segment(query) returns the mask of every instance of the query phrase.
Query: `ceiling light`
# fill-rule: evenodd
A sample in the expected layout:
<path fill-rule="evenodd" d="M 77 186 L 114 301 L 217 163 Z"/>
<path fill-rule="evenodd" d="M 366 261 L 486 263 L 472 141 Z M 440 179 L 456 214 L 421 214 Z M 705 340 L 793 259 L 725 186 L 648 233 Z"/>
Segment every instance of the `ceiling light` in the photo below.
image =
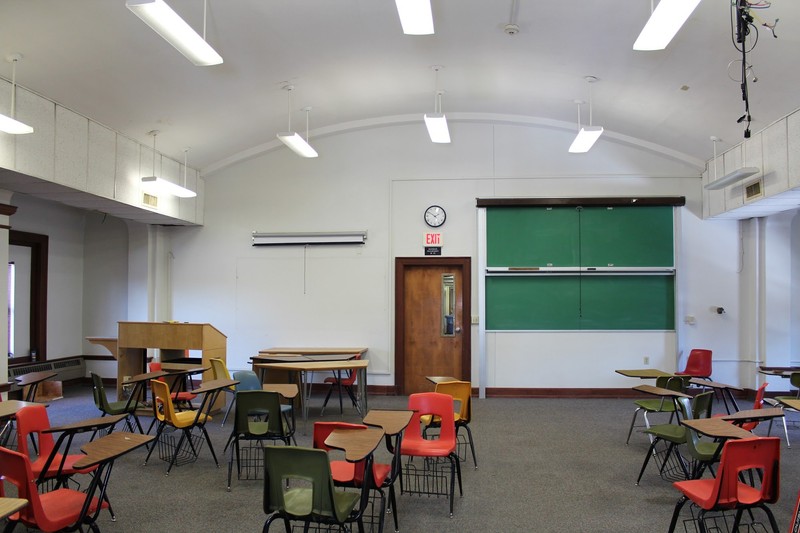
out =
<path fill-rule="evenodd" d="M 434 27 L 430 0 L 395 0 L 404 35 L 429 35 L 434 33 Z"/>
<path fill-rule="evenodd" d="M 443 67 L 435 64 L 432 68 L 436 73 L 436 88 L 435 92 L 434 113 L 424 115 L 424 119 L 431 141 L 435 143 L 450 143 L 451 141 L 446 118 L 442 111 L 442 96 L 444 91 L 438 90 L 438 73 Z"/>
<path fill-rule="evenodd" d="M 23 58 L 21 54 L 13 54 L 7 57 L 7 61 L 12 63 L 12 75 L 11 98 L 10 117 L 5 115 L 0 114 L 0 131 L 10 134 L 28 134 L 34 131 L 33 127 L 27 125 L 15 119 L 16 71 L 16 63 Z"/>
<path fill-rule="evenodd" d="M 205 40 L 207 0 L 204 1 L 204 10 L 203 33 L 202 37 L 194 30 L 174 11 L 162 0 L 126 0 L 126 6 L 130 10 L 194 64 L 198 66 L 209 66 L 223 63 L 223 59 Z"/>
<path fill-rule="evenodd" d="M 707 190 L 717 190 L 738 182 L 760 172 L 760 169 L 756 167 L 742 167 L 720 178 L 710 182 L 703 187 Z"/>
<path fill-rule="evenodd" d="M 592 125 L 592 111 L 591 84 L 599 80 L 593 76 L 586 76 L 585 79 L 589 85 L 589 125 L 582 127 L 580 113 L 583 100 L 574 100 L 578 107 L 578 118 L 577 122 L 578 128 L 578 134 L 568 149 L 570 153 L 585 153 L 589 151 L 605 130 L 601 127 Z"/>
<path fill-rule="evenodd" d="M 312 107 L 304 107 L 303 109 L 306 113 L 306 140 L 301 136 L 292 130 L 291 125 L 291 92 L 295 87 L 292 85 L 287 85 L 282 88 L 287 91 L 288 103 L 288 131 L 278 133 L 277 138 L 293 151 L 302 157 L 309 158 L 313 158 L 318 157 L 318 153 L 314 149 L 307 141 L 308 135 L 309 113 Z"/>
<path fill-rule="evenodd" d="M 157 196 L 161 194 L 170 194 L 182 198 L 189 198 L 196 197 L 197 193 L 185 187 L 162 178 L 155 176 L 155 169 L 156 147 L 156 137 L 160 132 L 157 130 L 153 130 L 147 133 L 153 136 L 153 154 L 152 175 L 143 177 L 141 179 L 144 189 L 150 193 Z M 187 149 L 184 152 L 184 184 L 186 177 L 186 155 Z"/>
<path fill-rule="evenodd" d="M 643 51 L 662 50 L 666 47 L 698 5 L 701 0 L 661 0 L 653 11 L 648 21 L 633 45 L 633 49 Z"/>

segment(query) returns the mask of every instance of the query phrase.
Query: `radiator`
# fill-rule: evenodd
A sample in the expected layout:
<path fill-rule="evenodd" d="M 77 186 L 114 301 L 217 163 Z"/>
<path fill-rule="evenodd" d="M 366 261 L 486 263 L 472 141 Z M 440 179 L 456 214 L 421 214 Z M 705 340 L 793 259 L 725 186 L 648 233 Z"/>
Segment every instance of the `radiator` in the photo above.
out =
<path fill-rule="evenodd" d="M 13 379 L 31 372 L 48 371 L 53 371 L 58 374 L 53 380 L 64 381 L 85 378 L 85 364 L 82 358 L 68 358 L 42 362 L 34 362 L 19 366 L 9 368 L 9 379 L 13 384 Z M 17 390 L 16 384 L 10 390 Z"/>

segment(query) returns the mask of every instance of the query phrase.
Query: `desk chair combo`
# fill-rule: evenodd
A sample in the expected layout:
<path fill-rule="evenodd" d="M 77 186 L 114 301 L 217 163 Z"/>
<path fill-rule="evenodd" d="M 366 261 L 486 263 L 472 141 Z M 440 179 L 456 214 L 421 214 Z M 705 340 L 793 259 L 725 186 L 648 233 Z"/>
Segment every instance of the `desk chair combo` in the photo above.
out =
<path fill-rule="evenodd" d="M 662 397 L 637 400 L 633 401 L 636 406 L 630 426 L 626 441 L 628 445 L 635 424 L 638 413 L 642 412 L 646 427 L 650 429 L 650 422 L 648 418 L 648 413 L 670 413 L 669 423 L 671 422 L 675 413 L 675 404 L 671 398 Z M 657 387 L 681 392 L 685 390 L 688 380 L 688 376 L 681 376 L 668 375 L 658 377 L 656 380 Z"/>
<path fill-rule="evenodd" d="M 718 462 L 721 443 L 703 440 L 697 432 L 690 428 L 686 428 L 686 447 L 693 464 L 690 472 L 689 479 L 699 479 L 707 466 L 714 476 L 713 463 Z M 710 414 L 713 392 L 709 391 L 694 397 L 691 401 L 687 398 L 676 398 L 680 412 L 684 420 L 696 418 L 708 418 Z"/>
<path fill-rule="evenodd" d="M 453 397 L 454 403 L 458 403 L 459 409 L 454 414 L 454 418 L 456 429 L 456 436 L 458 439 L 458 433 L 461 428 L 465 429 L 467 434 L 468 444 L 470 448 L 473 460 L 474 468 L 478 468 L 474 443 L 472 433 L 469 424 L 471 420 L 471 395 L 472 391 L 471 382 L 467 381 L 447 381 L 436 383 L 435 392 L 446 394 Z M 424 416 L 420 418 L 425 428 L 422 434 L 426 434 L 428 427 L 439 427 L 439 419 L 435 417 Z"/>
<path fill-rule="evenodd" d="M 707 529 L 704 519 L 706 512 L 731 510 L 736 511 L 732 531 L 738 531 L 743 511 L 758 508 L 764 511 L 769 520 L 773 533 L 779 533 L 776 521 L 773 514 L 767 505 L 777 502 L 779 495 L 780 473 L 780 439 L 776 437 L 757 437 L 746 439 L 725 441 L 716 477 L 674 482 L 674 487 L 683 494 L 676 503 L 668 533 L 674 533 L 681 509 L 688 500 L 700 508 L 697 518 L 700 533 L 705 533 Z M 745 483 L 743 472 L 757 470 L 760 475 L 760 487 Z"/>
<path fill-rule="evenodd" d="M 144 462 L 145 466 L 162 435 L 166 427 L 170 426 L 181 431 L 181 435 L 175 447 L 165 474 L 168 476 L 170 471 L 177 461 L 185 441 L 192 452 L 194 460 L 199 455 L 194 443 L 192 432 L 193 428 L 199 428 L 203 435 L 216 465 L 220 467 L 210 438 L 204 424 L 212 418 L 198 410 L 176 411 L 168 386 L 164 381 L 150 380 L 153 396 L 153 407 L 155 420 L 158 424 L 154 443 L 151 447 Z"/>
<path fill-rule="evenodd" d="M 136 413 L 136 409 L 147 409 L 146 405 L 137 401 L 133 400 L 129 402 L 127 400 L 115 401 L 109 401 L 107 397 L 101 377 L 92 371 L 91 375 L 93 386 L 93 397 L 96 407 L 102 412 L 102 416 L 113 415 L 126 414 L 125 423 L 130 432 L 135 432 L 130 418 L 133 418 L 140 433 L 144 433 L 139 419 Z"/>
<path fill-rule="evenodd" d="M 175 391 L 170 392 L 173 402 L 176 407 L 186 408 L 190 410 L 194 409 L 192 402 L 198 396 L 190 391 L 182 390 L 183 386 L 182 383 L 179 387 L 176 383 Z M 161 362 L 152 362 L 148 364 L 148 371 L 153 372 L 162 370 L 162 366 Z M 159 381 L 165 381 L 165 378 L 158 378 Z"/>
<path fill-rule="evenodd" d="M 281 441 L 288 447 L 295 430 L 293 417 L 290 425 L 282 414 L 279 393 L 260 390 L 238 390 L 235 397 L 236 409 L 233 429 L 225 448 L 231 447 L 231 453 L 228 465 L 227 491 L 231 491 L 231 483 L 234 455 L 236 460 L 237 470 L 237 477 L 241 479 L 241 456 L 240 442 L 245 441 L 257 441 L 261 447 L 264 440 Z M 255 453 L 254 448 L 250 448 L 247 453 Z M 249 456 L 249 463 L 253 464 L 253 458 Z"/>
<path fill-rule="evenodd" d="M 302 521 L 305 527 L 304 531 L 308 531 L 311 523 L 339 526 L 345 528 L 347 524 L 357 522 L 359 533 L 364 531 L 362 508 L 363 494 L 335 490 L 328 455 L 325 450 L 290 446 L 265 446 L 264 451 L 264 486 L 263 509 L 268 516 L 262 531 L 267 533 L 273 521 L 280 519 L 284 522 L 285 532 L 292 533 L 291 521 Z"/>
<path fill-rule="evenodd" d="M 400 447 L 401 455 L 408 457 L 409 465 L 413 458 L 447 459 L 450 463 L 449 504 L 451 518 L 453 514 L 455 481 L 457 476 L 459 487 L 459 492 L 463 495 L 460 462 L 456 452 L 457 444 L 455 428 L 453 398 L 445 394 L 435 392 L 431 393 L 416 393 L 409 396 L 408 409 L 415 412 L 406 430 Z M 420 416 L 429 415 L 440 418 L 440 432 L 437 439 L 426 439 L 422 433 Z M 405 492 L 404 479 L 408 472 L 404 472 L 400 474 L 401 493 Z"/>
<path fill-rule="evenodd" d="M 688 357 L 686 366 L 683 370 L 675 372 L 676 375 L 695 377 L 709 380 L 712 373 L 712 350 L 704 349 L 692 349 Z"/>

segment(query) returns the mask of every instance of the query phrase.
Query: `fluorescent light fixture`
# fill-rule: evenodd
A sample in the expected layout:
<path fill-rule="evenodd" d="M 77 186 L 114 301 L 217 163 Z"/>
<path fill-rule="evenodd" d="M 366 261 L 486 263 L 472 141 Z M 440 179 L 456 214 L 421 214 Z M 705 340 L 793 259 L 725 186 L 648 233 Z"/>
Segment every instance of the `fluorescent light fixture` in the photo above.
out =
<path fill-rule="evenodd" d="M 717 190 L 738 182 L 760 172 L 760 169 L 756 167 L 743 167 L 728 174 L 705 185 L 703 189 L 710 190 Z"/>
<path fill-rule="evenodd" d="M 311 147 L 305 139 L 296 132 L 282 132 L 277 134 L 277 138 L 296 153 L 301 156 L 307 158 L 313 158 L 318 157 L 318 154 L 313 147 Z"/>
<path fill-rule="evenodd" d="M 448 127 L 445 115 L 441 113 L 435 113 L 431 114 L 425 114 L 424 119 L 431 141 L 435 143 L 450 143 L 451 141 Z"/>
<path fill-rule="evenodd" d="M 7 116 L 0 114 L 0 131 L 10 134 L 28 134 L 34 131 L 32 127 Z"/>
<path fill-rule="evenodd" d="M 157 195 L 160 194 L 170 194 L 182 198 L 192 198 L 197 196 L 197 193 L 193 191 L 165 179 L 154 176 L 147 176 L 141 178 L 144 188 Z"/>
<path fill-rule="evenodd" d="M 569 148 L 569 153 L 584 153 L 588 152 L 603 133 L 603 127 L 587 126 L 583 126 L 579 131 L 576 137 Z"/>
<path fill-rule="evenodd" d="M 349 232 L 326 232 L 304 233 L 268 233 L 252 232 L 252 245 L 257 246 L 280 245 L 313 245 L 336 244 L 365 244 L 367 237 L 367 231 L 353 231 Z"/>
<path fill-rule="evenodd" d="M 222 57 L 194 30 L 174 11 L 162 0 L 126 0 L 126 7 L 130 10 L 194 64 L 198 66 L 209 66 L 223 63 Z"/>
<path fill-rule="evenodd" d="M 434 34 L 434 27 L 430 0 L 395 0 L 404 35 L 427 35 Z"/>
<path fill-rule="evenodd" d="M 633 45 L 633 50 L 648 51 L 665 49 L 682 26 L 698 5 L 701 0 L 661 0 L 653 11 L 648 21 Z"/>

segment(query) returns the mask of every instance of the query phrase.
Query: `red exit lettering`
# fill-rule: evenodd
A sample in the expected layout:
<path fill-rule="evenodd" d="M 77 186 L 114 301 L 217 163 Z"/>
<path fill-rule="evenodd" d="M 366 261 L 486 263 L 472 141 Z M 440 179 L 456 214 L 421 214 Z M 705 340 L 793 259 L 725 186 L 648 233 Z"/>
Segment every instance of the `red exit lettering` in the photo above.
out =
<path fill-rule="evenodd" d="M 425 245 L 434 246 L 441 244 L 441 233 L 425 233 Z"/>

